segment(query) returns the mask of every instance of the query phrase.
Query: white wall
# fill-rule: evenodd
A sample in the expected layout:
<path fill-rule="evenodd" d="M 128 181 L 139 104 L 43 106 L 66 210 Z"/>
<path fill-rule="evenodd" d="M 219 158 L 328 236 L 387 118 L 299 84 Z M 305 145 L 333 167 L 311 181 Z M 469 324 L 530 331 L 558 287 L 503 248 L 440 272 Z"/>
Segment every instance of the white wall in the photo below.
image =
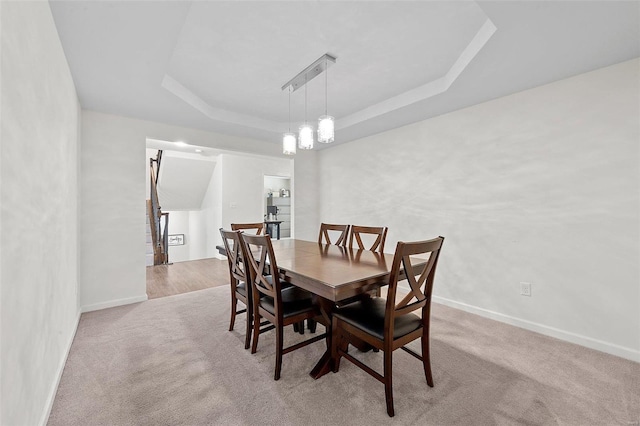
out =
<path fill-rule="evenodd" d="M 84 312 L 137 301 L 146 300 L 145 265 L 146 239 L 146 200 L 149 192 L 145 186 L 145 170 L 141 167 L 145 154 L 145 137 L 136 135 L 135 129 L 120 125 L 120 118 L 84 111 L 82 118 L 82 153 L 81 166 L 82 170 L 81 193 L 82 198 L 81 221 L 81 305 Z M 145 239 L 137 238 L 144 233 Z"/>
<path fill-rule="evenodd" d="M 255 222 L 263 222 L 265 212 L 264 205 L 266 201 L 263 196 L 265 175 L 280 176 L 293 176 L 293 161 L 288 158 L 274 158 L 254 156 L 245 156 L 230 154 L 220 154 L 219 163 L 222 167 L 222 199 L 221 220 L 223 228 L 230 229 L 230 223 Z M 222 243 L 219 238 L 217 244 Z"/>
<path fill-rule="evenodd" d="M 158 151 L 159 150 L 155 149 L 145 148 L 145 155 L 143 165 L 145 176 L 145 189 L 146 199 L 150 199 L 150 158 L 156 159 Z"/>
<path fill-rule="evenodd" d="M 0 2 L 1 28 L 1 80 L 0 180 L 1 184 L 0 291 L 1 332 L 0 347 L 0 425 L 26 425 L 45 424 L 79 317 L 78 288 L 78 183 L 79 121 L 80 109 L 74 86 L 52 17 L 48 2 Z"/>
<path fill-rule="evenodd" d="M 219 230 L 222 226 L 222 193 L 223 189 L 222 178 L 222 167 L 219 156 L 218 161 L 215 169 L 207 192 L 203 201 L 202 209 L 203 215 L 212 219 L 206 222 L 206 233 L 209 243 L 207 249 L 207 257 L 215 257 L 223 259 L 219 254 L 215 248 L 216 245 L 222 245 L 222 242 Z"/>
<path fill-rule="evenodd" d="M 317 241 L 321 221 L 319 216 L 320 204 L 319 198 L 321 193 L 319 189 L 318 160 L 318 151 L 311 151 L 299 150 L 295 156 L 294 167 L 294 179 L 292 183 L 293 189 L 291 194 L 293 197 L 292 211 L 294 212 L 292 220 L 292 228 L 295 233 L 291 236 L 296 238 L 311 241 Z"/>
<path fill-rule="evenodd" d="M 207 233 L 208 226 L 207 222 L 213 221 L 213 216 L 206 214 L 207 210 L 198 210 L 196 211 L 168 211 L 169 215 L 169 234 L 184 234 L 185 245 L 169 246 L 169 262 L 179 262 L 202 259 L 210 257 L 208 247 L 213 241 L 210 242 Z"/>
<path fill-rule="evenodd" d="M 288 178 L 269 176 L 264 176 L 264 189 L 263 196 L 265 199 L 268 195 L 270 189 L 275 193 L 279 193 L 280 189 L 286 189 L 290 190 L 290 179 Z"/>
<path fill-rule="evenodd" d="M 213 243 L 208 240 L 206 232 L 207 226 L 206 222 L 210 221 L 212 219 L 204 214 L 202 210 L 189 212 L 189 239 L 186 243 L 188 244 L 190 252 L 189 257 L 192 260 L 202 259 L 207 258 L 207 247 Z"/>
<path fill-rule="evenodd" d="M 177 246 L 169 246 L 169 258 L 170 262 L 179 262 L 187 260 L 191 260 L 190 255 L 191 244 L 190 237 L 190 211 L 168 211 L 169 215 L 169 235 L 178 234 L 184 234 L 185 238 L 185 244 Z"/>
<path fill-rule="evenodd" d="M 639 59 L 495 100 L 319 152 L 318 179 L 320 190 L 320 221 L 366 225 L 385 225 L 390 228 L 386 251 L 393 251 L 398 240 L 426 239 L 440 235 L 446 236 L 434 291 L 441 302 L 629 358 L 640 360 L 639 191 Z M 520 281 L 532 283 L 532 298 L 519 295 Z M 301 226 L 308 233 L 318 221 Z"/>
<path fill-rule="evenodd" d="M 281 158 L 244 154 L 223 153 L 218 156 L 216 165 L 200 211 L 178 212 L 170 212 L 170 233 L 185 233 L 186 245 L 170 247 L 170 261 L 175 262 L 215 257 L 220 257 L 214 246 L 222 244 L 218 228 L 230 229 L 230 224 L 236 222 L 262 222 L 264 214 L 264 175 L 292 175 L 292 160 L 288 158 Z"/>
<path fill-rule="evenodd" d="M 205 201 L 211 197 L 207 192 L 203 198 L 201 210 L 184 211 L 180 210 L 166 210 L 169 214 L 169 230 L 170 234 L 185 234 L 185 246 L 169 246 L 169 262 L 179 262 L 214 257 L 208 247 L 208 241 L 214 241 L 208 234 L 208 228 L 210 228 L 213 215 Z M 146 148 L 145 153 L 145 158 L 144 167 L 146 176 L 145 185 L 146 197 L 149 198 L 150 185 L 149 158 L 156 158 L 158 150 Z M 159 194 L 161 206 L 165 206 L 166 202 L 161 193 Z M 175 155 L 173 152 L 165 151 L 164 154 Z M 209 187 L 207 191 L 212 191 L 211 182 L 209 182 Z M 169 157 L 163 157 L 163 165 L 164 161 Z"/>
<path fill-rule="evenodd" d="M 145 263 L 145 201 L 147 197 L 146 177 L 147 169 L 140 166 L 145 160 L 146 138 L 171 141 L 181 140 L 189 144 L 232 151 L 257 153 L 267 155 L 281 156 L 281 146 L 243 138 L 234 137 L 147 121 L 128 118 L 85 110 L 82 114 L 82 181 L 81 300 L 82 309 L 86 311 L 139 301 L 146 300 Z M 261 179 L 258 193 L 262 191 Z"/>

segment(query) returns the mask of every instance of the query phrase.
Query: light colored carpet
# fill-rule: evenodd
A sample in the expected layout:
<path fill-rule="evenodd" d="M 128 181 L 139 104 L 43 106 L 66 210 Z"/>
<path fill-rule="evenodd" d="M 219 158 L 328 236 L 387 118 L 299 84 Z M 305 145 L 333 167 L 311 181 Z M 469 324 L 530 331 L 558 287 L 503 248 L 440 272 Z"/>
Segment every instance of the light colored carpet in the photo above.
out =
<path fill-rule="evenodd" d="M 235 332 L 228 332 L 229 290 L 223 286 L 185 294 L 89 313 L 82 316 L 49 419 L 49 425 L 343 425 L 402 424 L 537 425 L 552 424 L 575 425 L 637 425 L 640 419 L 640 364 L 560 341 L 443 306 L 434 304 L 432 322 L 432 364 L 435 388 L 426 385 L 420 362 L 401 350 L 394 353 L 394 394 L 396 416 L 392 419 L 386 415 L 383 385 L 347 361 L 342 360 L 340 372 L 314 380 L 307 374 L 324 351 L 324 342 L 319 342 L 283 356 L 282 379 L 273 381 L 274 357 L 274 332 L 263 334 L 255 356 L 243 349 L 244 314 L 237 319 Z M 373 366 L 381 367 L 382 354 L 370 352 L 357 355 Z M 285 344 L 300 339 L 289 326 L 285 331 Z M 419 350 L 418 341 L 410 345 Z"/>

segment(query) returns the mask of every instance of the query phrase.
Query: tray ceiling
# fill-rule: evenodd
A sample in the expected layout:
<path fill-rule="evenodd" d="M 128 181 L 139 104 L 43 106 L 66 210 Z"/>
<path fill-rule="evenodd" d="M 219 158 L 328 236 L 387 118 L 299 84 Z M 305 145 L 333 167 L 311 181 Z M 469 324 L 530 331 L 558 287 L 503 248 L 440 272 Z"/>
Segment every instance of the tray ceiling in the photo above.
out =
<path fill-rule="evenodd" d="M 640 2 L 523 2 L 351 1 L 317 2 L 233 1 L 159 2 L 51 1 L 51 7 L 83 108 L 280 143 L 280 133 L 288 128 L 288 98 L 281 86 L 325 52 L 338 58 L 328 71 L 328 112 L 336 117 L 336 142 L 344 142 L 418 121 L 467 106 L 640 56 Z M 315 121 L 324 111 L 324 75 L 308 83 L 308 120 Z M 296 128 L 304 117 L 304 89 L 292 94 L 292 127 Z"/>

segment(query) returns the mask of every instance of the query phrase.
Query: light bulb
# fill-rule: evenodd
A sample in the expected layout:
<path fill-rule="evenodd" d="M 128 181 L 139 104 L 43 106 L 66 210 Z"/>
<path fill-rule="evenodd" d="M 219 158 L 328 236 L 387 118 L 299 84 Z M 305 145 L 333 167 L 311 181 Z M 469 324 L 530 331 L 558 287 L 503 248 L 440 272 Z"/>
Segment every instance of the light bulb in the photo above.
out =
<path fill-rule="evenodd" d="M 301 125 L 299 129 L 299 138 L 298 140 L 300 149 L 304 149 L 308 150 L 313 148 L 313 128 L 311 125 L 304 123 L 306 124 Z"/>
<path fill-rule="evenodd" d="M 325 143 L 330 143 L 334 141 L 334 119 L 332 116 L 324 115 L 319 117 L 318 124 L 318 142 Z"/>
<path fill-rule="evenodd" d="M 284 133 L 283 136 L 283 154 L 288 155 L 294 155 L 296 152 L 296 139 L 295 134 L 291 133 Z"/>

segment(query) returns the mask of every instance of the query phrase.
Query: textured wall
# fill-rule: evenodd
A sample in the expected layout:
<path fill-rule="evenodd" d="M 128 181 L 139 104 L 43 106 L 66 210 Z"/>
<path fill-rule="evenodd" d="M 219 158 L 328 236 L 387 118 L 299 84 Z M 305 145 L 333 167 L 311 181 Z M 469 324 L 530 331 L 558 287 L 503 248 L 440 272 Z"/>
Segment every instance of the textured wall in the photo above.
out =
<path fill-rule="evenodd" d="M 192 241 L 191 237 L 190 228 L 191 211 L 162 211 L 169 213 L 169 234 L 185 234 L 185 245 L 169 246 L 169 256 L 170 262 L 179 262 L 196 259 L 196 257 L 191 258 Z"/>
<path fill-rule="evenodd" d="M 259 222 L 264 219 L 266 200 L 263 195 L 264 191 L 264 175 L 281 176 L 293 176 L 292 160 L 288 158 L 272 158 L 260 156 L 242 156 L 231 154 L 220 154 L 219 161 L 222 165 L 222 181 L 221 226 L 230 230 L 230 223 Z M 221 237 L 216 244 L 222 244 Z"/>
<path fill-rule="evenodd" d="M 169 246 L 169 260 L 171 263 L 202 259 L 213 257 L 211 254 L 215 247 L 215 234 L 211 235 L 209 230 L 213 221 L 213 213 L 203 205 L 203 210 L 179 211 L 163 211 L 169 213 L 169 234 L 184 234 L 185 245 Z"/>
<path fill-rule="evenodd" d="M 1 309 L 0 377 L 0 425 L 32 425 L 45 423 L 78 319 L 78 192 L 79 106 L 74 86 L 50 11 L 48 2 L 1 2 L 1 76 L 0 85 L 2 118 L 0 136 L 1 216 L 0 261 Z"/>
<path fill-rule="evenodd" d="M 218 162 L 215 168 L 208 188 L 205 196 L 203 200 L 201 214 L 203 218 L 204 230 L 207 239 L 206 256 L 208 258 L 217 257 L 222 258 L 216 249 L 215 246 L 221 243 L 219 228 L 223 225 L 221 224 L 222 198 L 222 168 Z"/>
<path fill-rule="evenodd" d="M 145 151 L 146 138 L 144 134 L 138 135 L 128 127 L 119 125 L 120 118 L 83 111 L 82 121 L 81 192 L 82 201 L 81 218 L 81 305 L 83 310 L 93 310 L 146 299 L 145 263 L 146 243 L 146 206 L 145 201 L 148 197 L 148 190 L 145 186 L 145 178 L 148 168 L 142 167 Z"/>
<path fill-rule="evenodd" d="M 495 100 L 319 152 L 320 221 L 389 226 L 387 251 L 393 251 L 398 240 L 427 239 L 441 234 L 446 237 L 434 292 L 453 305 L 630 358 L 640 359 L 639 268 L 639 61 L 635 60 Z M 532 298 L 519 295 L 519 281 L 532 283 Z"/>
<path fill-rule="evenodd" d="M 247 152 L 268 155 L 281 155 L 281 146 L 242 138 L 234 137 L 147 121 L 116 116 L 85 110 L 82 114 L 82 179 L 81 194 L 82 198 L 81 221 L 81 305 L 84 310 L 94 310 L 139 301 L 146 300 L 145 262 L 145 201 L 149 195 L 145 182 L 148 171 L 146 156 L 146 138 L 170 141 L 184 141 L 189 144 L 232 151 Z M 208 224 L 206 232 L 219 240 L 217 228 L 213 234 Z M 260 177 L 257 199 L 261 202 L 262 181 Z M 219 223 L 218 211 L 214 220 Z"/>
<path fill-rule="evenodd" d="M 309 151 L 299 150 L 296 155 L 294 164 L 295 178 L 293 182 L 293 189 L 292 196 L 294 196 L 292 210 L 294 214 L 292 226 L 294 227 L 294 237 L 300 239 L 312 241 L 316 241 L 318 237 L 320 220 L 319 221 L 320 198 L 321 194 L 320 187 L 320 181 L 321 177 L 318 174 L 318 151 Z"/>

